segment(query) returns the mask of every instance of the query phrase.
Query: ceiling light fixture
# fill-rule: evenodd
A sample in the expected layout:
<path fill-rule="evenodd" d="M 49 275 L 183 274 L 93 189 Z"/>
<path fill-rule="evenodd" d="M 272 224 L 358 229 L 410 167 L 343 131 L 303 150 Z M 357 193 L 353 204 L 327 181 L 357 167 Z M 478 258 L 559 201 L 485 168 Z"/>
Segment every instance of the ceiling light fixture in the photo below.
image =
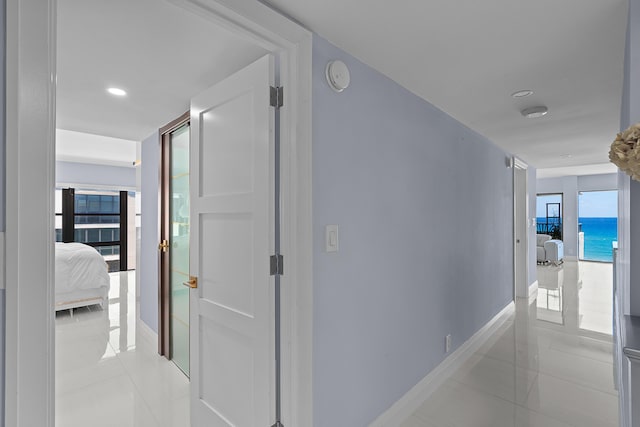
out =
<path fill-rule="evenodd" d="M 547 114 L 549 109 L 545 106 L 536 106 L 534 107 L 528 108 L 521 110 L 522 117 L 523 116 L 527 118 L 538 118 L 543 116 Z"/>
<path fill-rule="evenodd" d="M 110 87 L 106 89 L 109 93 L 113 95 L 122 97 L 127 95 L 127 92 L 124 90 L 120 88 L 112 87 Z"/>
<path fill-rule="evenodd" d="M 511 94 L 512 97 L 515 98 L 521 98 L 529 96 L 533 94 L 533 91 L 531 90 L 520 90 Z"/>

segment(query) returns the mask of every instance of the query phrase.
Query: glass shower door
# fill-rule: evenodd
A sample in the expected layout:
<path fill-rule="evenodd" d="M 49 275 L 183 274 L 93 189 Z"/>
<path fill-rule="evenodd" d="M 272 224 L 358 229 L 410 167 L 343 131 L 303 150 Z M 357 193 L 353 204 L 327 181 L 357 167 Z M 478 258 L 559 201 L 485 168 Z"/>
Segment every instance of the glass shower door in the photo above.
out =
<path fill-rule="evenodd" d="M 170 222 L 170 332 L 170 357 L 179 368 L 188 376 L 189 372 L 189 288 L 183 285 L 189 278 L 189 123 L 171 132 L 170 177 L 170 191 L 169 214 Z"/>

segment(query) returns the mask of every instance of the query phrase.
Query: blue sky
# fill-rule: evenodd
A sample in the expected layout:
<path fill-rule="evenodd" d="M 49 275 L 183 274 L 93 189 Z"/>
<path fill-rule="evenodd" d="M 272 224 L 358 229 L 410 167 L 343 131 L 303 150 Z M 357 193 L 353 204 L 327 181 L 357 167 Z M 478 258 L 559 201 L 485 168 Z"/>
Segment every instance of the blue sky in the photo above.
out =
<path fill-rule="evenodd" d="M 589 192 L 581 192 L 579 196 L 579 217 L 617 217 L 617 191 L 593 191 Z M 559 195 L 544 196 L 538 196 L 537 200 L 536 213 L 536 217 L 546 217 L 546 203 L 560 203 L 563 198 Z"/>
<path fill-rule="evenodd" d="M 540 195 L 537 197 L 536 210 L 536 217 L 546 217 L 546 207 L 547 203 L 561 203 L 562 199 L 561 195 Z M 550 212 L 549 216 L 554 216 L 553 212 Z M 554 208 L 549 208 L 552 209 Z"/>
<path fill-rule="evenodd" d="M 617 217 L 617 191 L 594 191 L 590 192 L 582 192 L 579 196 L 579 217 Z"/>

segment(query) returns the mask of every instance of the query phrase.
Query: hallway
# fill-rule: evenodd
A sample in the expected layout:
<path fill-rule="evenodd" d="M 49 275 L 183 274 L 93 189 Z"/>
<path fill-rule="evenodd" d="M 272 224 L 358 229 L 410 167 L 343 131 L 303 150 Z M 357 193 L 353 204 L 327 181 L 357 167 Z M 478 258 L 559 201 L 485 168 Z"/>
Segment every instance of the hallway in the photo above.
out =
<path fill-rule="evenodd" d="M 519 300 L 515 312 L 505 316 L 490 339 L 450 378 L 431 395 L 402 427 L 616 427 L 618 398 L 614 387 L 611 337 L 606 334 L 612 320 L 605 314 L 610 308 L 610 263 L 567 263 L 562 266 L 538 266 L 540 289 L 529 302 Z M 103 311 L 95 307 L 76 309 L 72 317 L 66 310 L 56 315 L 56 427 L 92 426 L 180 427 L 189 425 L 189 382 L 173 363 L 157 355 L 154 344 L 136 331 L 135 272 L 111 273 L 110 308 Z"/>
<path fill-rule="evenodd" d="M 432 394 L 402 427 L 609 427 L 618 427 L 618 399 L 613 380 L 613 347 L 610 334 L 611 320 L 611 264 L 566 262 L 562 267 L 538 266 L 539 290 L 529 301 L 517 301 L 515 313 L 505 316 L 497 330 L 485 344 L 465 362 L 461 368 Z"/>

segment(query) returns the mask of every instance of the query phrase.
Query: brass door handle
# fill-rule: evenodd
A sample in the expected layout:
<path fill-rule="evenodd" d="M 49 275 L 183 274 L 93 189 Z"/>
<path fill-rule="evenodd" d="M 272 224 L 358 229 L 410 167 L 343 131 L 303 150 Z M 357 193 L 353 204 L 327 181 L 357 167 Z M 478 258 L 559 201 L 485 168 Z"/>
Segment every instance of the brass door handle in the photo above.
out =
<path fill-rule="evenodd" d="M 193 276 L 189 276 L 189 281 L 185 282 L 183 282 L 183 285 L 188 287 L 194 289 L 198 287 L 198 282 L 197 277 Z"/>
<path fill-rule="evenodd" d="M 166 253 L 169 247 L 168 241 L 165 239 L 161 241 L 158 246 L 158 250 Z"/>

